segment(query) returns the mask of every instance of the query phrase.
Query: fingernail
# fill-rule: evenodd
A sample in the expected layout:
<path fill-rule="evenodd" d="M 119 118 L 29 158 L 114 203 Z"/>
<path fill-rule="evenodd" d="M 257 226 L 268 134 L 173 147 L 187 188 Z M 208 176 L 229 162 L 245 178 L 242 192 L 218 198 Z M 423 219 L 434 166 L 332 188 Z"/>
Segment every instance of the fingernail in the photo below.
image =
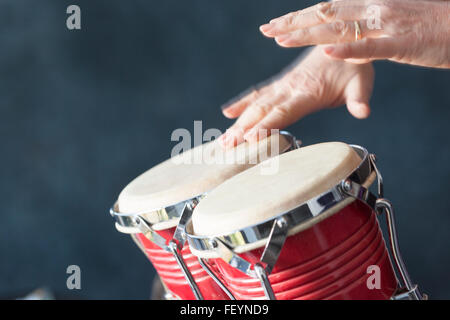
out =
<path fill-rule="evenodd" d="M 236 98 L 235 100 L 234 98 L 230 100 L 220 106 L 221 110 L 223 110 L 227 109 L 233 105 L 234 103 L 235 101 L 236 103 Z"/>
<path fill-rule="evenodd" d="M 221 105 L 220 108 L 222 111 L 230 107 L 230 104 L 223 104 L 225 105 Z"/>
<path fill-rule="evenodd" d="M 259 28 L 262 33 L 266 33 L 268 32 L 274 27 L 273 24 L 265 24 L 261 26 L 259 27 L 261 28 Z"/>
<path fill-rule="evenodd" d="M 332 54 L 334 50 L 334 47 L 332 46 L 328 46 L 324 48 L 324 52 L 327 54 Z"/>
<path fill-rule="evenodd" d="M 289 34 L 285 34 L 278 36 L 274 39 L 278 42 L 283 42 L 289 39 L 291 35 Z"/>

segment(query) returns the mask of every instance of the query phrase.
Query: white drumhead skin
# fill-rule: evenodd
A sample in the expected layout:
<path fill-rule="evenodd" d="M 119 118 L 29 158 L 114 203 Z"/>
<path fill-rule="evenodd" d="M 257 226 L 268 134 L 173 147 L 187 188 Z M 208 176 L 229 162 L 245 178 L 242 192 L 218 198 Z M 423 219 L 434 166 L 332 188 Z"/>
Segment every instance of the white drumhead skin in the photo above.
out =
<path fill-rule="evenodd" d="M 330 189 L 356 169 L 362 160 L 358 155 L 349 145 L 339 142 L 328 142 L 300 148 L 265 161 L 258 165 L 229 179 L 211 192 L 195 208 L 192 219 L 194 234 L 208 236 L 224 234 L 256 224 L 293 209 L 302 203 Z M 277 160 L 279 168 L 277 173 L 265 176 L 258 167 Z"/>
<path fill-rule="evenodd" d="M 211 190 L 227 179 L 267 158 L 271 155 L 272 145 L 276 155 L 288 149 L 291 143 L 282 135 L 275 134 L 255 144 L 243 143 L 234 148 L 225 151 L 216 141 L 210 142 L 191 149 L 183 153 L 165 161 L 145 172 L 126 186 L 119 196 L 118 203 L 119 213 L 145 213 L 176 204 L 202 194 Z M 214 159 L 230 159 L 235 161 L 223 161 L 219 163 Z M 207 162 L 201 160 L 202 156 Z"/>

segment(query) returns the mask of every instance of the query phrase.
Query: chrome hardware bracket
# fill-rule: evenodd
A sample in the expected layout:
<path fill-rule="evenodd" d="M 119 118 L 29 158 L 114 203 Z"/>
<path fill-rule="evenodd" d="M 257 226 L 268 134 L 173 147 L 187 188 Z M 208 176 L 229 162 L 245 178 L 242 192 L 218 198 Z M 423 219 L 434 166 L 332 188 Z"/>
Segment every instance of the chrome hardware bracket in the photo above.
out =
<path fill-rule="evenodd" d="M 378 198 L 383 198 L 384 196 L 384 188 L 383 179 L 381 173 L 378 169 L 376 165 L 376 163 L 377 159 L 375 154 L 370 154 L 369 157 L 371 164 L 372 168 L 375 170 L 377 178 L 378 196 Z"/>
<path fill-rule="evenodd" d="M 231 266 L 252 277 L 257 276 L 252 268 L 252 264 L 248 261 L 242 258 L 237 254 L 224 242 L 220 239 L 211 239 L 210 242 L 211 247 L 215 248 L 219 254 L 222 259 Z"/>
<path fill-rule="evenodd" d="M 287 237 L 288 232 L 289 228 L 288 227 L 289 223 L 285 217 L 280 217 L 274 221 L 268 241 L 262 254 L 260 260 L 262 263 L 266 264 L 265 271 L 269 274 L 271 273 L 277 261 Z"/>
<path fill-rule="evenodd" d="M 387 199 L 381 198 L 377 200 L 376 206 L 378 214 L 386 213 L 386 219 L 388 230 L 391 251 L 396 268 L 400 275 L 403 287 L 407 291 L 407 295 L 410 300 L 423 300 L 424 296 L 420 292 L 417 285 L 413 285 L 400 252 L 398 237 L 393 207 L 391 203 Z"/>
<path fill-rule="evenodd" d="M 256 263 L 254 267 L 257 277 L 260 281 L 261 285 L 268 300 L 276 300 L 276 297 L 273 291 L 273 289 L 270 283 L 267 271 L 266 270 L 260 263 Z"/>
<path fill-rule="evenodd" d="M 157 245 L 162 249 L 166 251 L 168 251 L 167 246 L 166 244 L 167 240 L 154 231 L 150 224 L 149 224 L 141 217 L 137 215 L 131 218 L 133 222 L 134 227 L 138 228 L 145 237 Z"/>
<path fill-rule="evenodd" d="M 222 282 L 214 273 L 208 266 L 204 259 L 198 258 L 198 260 L 201 266 L 208 274 L 219 286 L 227 295 L 230 299 L 231 300 L 236 300 L 234 296 Z"/>
<path fill-rule="evenodd" d="M 378 183 L 378 198 L 375 203 L 375 212 L 381 215 L 384 211 L 386 214 L 386 221 L 388 229 L 390 248 L 395 265 L 400 275 L 403 286 L 402 293 L 396 295 L 391 299 L 396 300 L 422 300 L 427 299 L 427 295 L 422 295 L 417 285 L 413 285 L 405 264 L 400 252 L 400 250 L 393 206 L 390 201 L 384 198 L 384 189 L 382 176 L 376 165 L 376 158 L 375 154 L 370 154 L 369 157 L 372 167 L 376 172 Z"/>
<path fill-rule="evenodd" d="M 203 300 L 203 297 L 196 283 L 183 258 L 181 252 L 179 252 L 178 245 L 174 242 L 176 241 L 171 240 L 169 243 L 168 247 L 170 252 L 172 253 L 176 260 L 183 274 L 195 296 L 197 300 Z"/>
<path fill-rule="evenodd" d="M 280 254 L 288 233 L 288 223 L 284 217 L 280 217 L 274 221 L 268 241 L 259 261 L 252 268 L 252 264 L 238 255 L 225 243 L 219 239 L 210 239 L 210 246 L 219 251 L 222 259 L 231 266 L 254 278 L 258 278 L 268 300 L 276 300 L 268 275 L 270 274 Z M 221 282 L 207 266 L 201 258 L 199 258 L 200 264 L 205 270 L 230 298 L 230 299 L 234 300 L 234 296 L 227 290 L 225 285 Z M 261 262 L 267 266 L 264 268 Z"/>
<path fill-rule="evenodd" d="M 187 222 L 189 221 L 192 215 L 193 211 L 195 207 L 198 203 L 198 199 L 192 199 L 191 201 L 186 203 L 184 207 L 178 224 L 175 230 L 173 238 L 175 239 L 179 248 L 181 249 L 184 245 L 186 241 L 185 227 Z"/>
<path fill-rule="evenodd" d="M 169 243 L 168 249 L 172 253 L 180 268 L 193 293 L 197 300 L 203 300 L 203 297 L 198 287 L 192 274 L 186 264 L 183 258 L 182 253 L 182 249 L 186 241 L 186 237 L 184 231 L 186 222 L 191 218 L 193 210 L 198 203 L 198 200 L 194 199 L 189 202 L 186 202 L 178 224 L 174 233 L 173 239 Z"/>
<path fill-rule="evenodd" d="M 341 182 L 341 188 L 343 193 L 349 196 L 359 200 L 361 201 L 370 207 L 370 208 L 375 209 L 375 206 L 377 198 L 369 189 L 349 179 L 347 179 Z"/>
<path fill-rule="evenodd" d="M 289 132 L 283 130 L 278 133 L 281 135 L 282 135 L 290 140 L 291 146 L 287 151 L 297 149 L 301 147 L 302 141 L 298 139 L 293 135 Z"/>
<path fill-rule="evenodd" d="M 411 290 L 407 291 L 400 291 L 394 295 L 391 299 L 392 300 L 418 300 L 416 297 L 418 296 L 422 296 L 420 300 L 428 300 L 428 296 L 425 294 L 420 294 L 417 284 Z"/>
<path fill-rule="evenodd" d="M 137 233 L 136 228 L 134 221 L 134 217 L 138 216 L 142 218 L 142 219 L 151 220 L 146 218 L 150 217 L 158 222 L 155 223 L 174 221 L 178 224 L 176 220 L 181 218 L 183 214 L 186 210 L 186 207 L 190 208 L 194 208 L 200 199 L 204 197 L 206 193 L 205 193 L 189 199 L 167 207 L 163 208 L 154 209 L 147 212 L 133 213 L 123 213 L 119 212 L 117 201 L 110 209 L 110 213 L 122 230 L 118 231 L 126 230 L 125 233 Z"/>

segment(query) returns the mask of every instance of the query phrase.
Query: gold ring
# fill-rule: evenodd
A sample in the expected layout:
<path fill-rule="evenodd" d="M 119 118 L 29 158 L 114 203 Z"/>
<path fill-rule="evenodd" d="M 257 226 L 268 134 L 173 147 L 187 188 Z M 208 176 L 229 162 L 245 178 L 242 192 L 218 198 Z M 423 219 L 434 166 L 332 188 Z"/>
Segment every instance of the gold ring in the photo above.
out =
<path fill-rule="evenodd" d="M 362 34 L 360 26 L 358 22 L 356 21 L 354 21 L 355 29 L 355 41 L 361 40 L 362 38 Z"/>

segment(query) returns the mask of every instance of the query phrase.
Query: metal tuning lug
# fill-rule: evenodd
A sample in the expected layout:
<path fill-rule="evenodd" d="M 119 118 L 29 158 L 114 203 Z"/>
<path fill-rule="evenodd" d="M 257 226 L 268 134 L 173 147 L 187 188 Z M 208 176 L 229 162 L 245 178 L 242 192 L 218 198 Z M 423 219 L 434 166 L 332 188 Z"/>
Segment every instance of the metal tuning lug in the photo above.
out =
<path fill-rule="evenodd" d="M 178 247 L 177 243 L 175 241 L 171 240 L 169 243 L 168 248 L 171 253 L 172 253 L 182 272 L 184 276 L 195 296 L 197 300 L 203 300 L 203 297 L 198 287 L 192 274 L 189 270 L 182 256 L 182 254 Z"/>
<path fill-rule="evenodd" d="M 209 267 L 207 263 L 204 259 L 200 258 L 198 258 L 198 260 L 201 266 L 216 283 L 227 295 L 230 299 L 231 300 L 236 300 L 234 296 L 222 282 L 214 273 Z"/>
<path fill-rule="evenodd" d="M 401 290 L 406 291 L 407 296 L 411 300 L 423 300 L 425 296 L 421 294 L 419 289 L 418 289 L 417 285 L 413 285 L 405 264 L 401 255 L 399 245 L 395 219 L 393 207 L 389 200 L 382 198 L 377 200 L 376 204 L 376 208 L 379 214 L 386 213 L 386 219 L 388 230 L 390 245 L 390 247 L 394 262 L 401 278 L 402 286 Z"/>
<path fill-rule="evenodd" d="M 260 281 L 261 285 L 268 300 L 276 300 L 276 297 L 273 291 L 273 289 L 270 283 L 268 275 L 265 268 L 259 263 L 255 264 L 254 269 L 258 278 Z"/>
<path fill-rule="evenodd" d="M 282 216 L 274 220 L 272 228 L 266 245 L 260 259 L 261 262 L 266 265 L 265 271 L 270 274 L 277 261 L 282 249 L 288 234 L 289 227 L 289 223 L 286 217 Z"/>
<path fill-rule="evenodd" d="M 180 250 L 184 245 L 186 241 L 186 233 L 185 229 L 187 223 L 191 217 L 193 212 L 193 210 L 198 203 L 198 201 L 196 200 L 191 200 L 190 202 L 186 202 L 184 207 L 179 221 L 175 230 L 173 238 L 175 239 Z"/>
<path fill-rule="evenodd" d="M 146 222 L 142 217 L 135 215 L 137 216 L 132 216 L 131 218 L 133 222 L 133 226 L 141 231 L 141 232 L 147 239 L 151 241 L 157 245 L 162 249 L 167 251 L 166 239 L 161 236 L 156 232 L 154 230 L 151 226 L 151 225 Z"/>

